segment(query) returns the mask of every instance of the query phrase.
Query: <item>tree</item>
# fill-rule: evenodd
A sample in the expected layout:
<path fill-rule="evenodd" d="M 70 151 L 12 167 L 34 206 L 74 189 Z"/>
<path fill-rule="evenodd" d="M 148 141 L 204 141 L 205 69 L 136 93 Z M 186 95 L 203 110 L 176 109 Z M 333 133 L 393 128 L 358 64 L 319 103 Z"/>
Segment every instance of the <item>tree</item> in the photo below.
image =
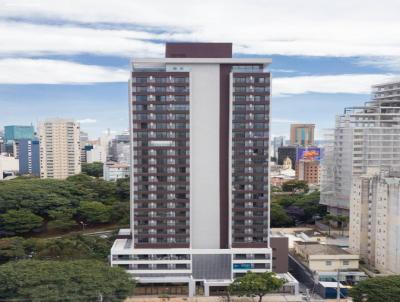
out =
<path fill-rule="evenodd" d="M 290 192 L 301 191 L 308 192 L 309 188 L 307 183 L 306 181 L 296 180 L 292 180 L 285 182 L 282 186 L 282 190 L 285 192 Z"/>
<path fill-rule="evenodd" d="M 90 176 L 92 176 L 98 178 L 103 176 L 103 165 L 105 165 L 101 162 L 94 162 L 92 163 L 83 163 L 82 166 L 82 172 Z"/>
<path fill-rule="evenodd" d="M 76 221 L 73 220 L 73 216 L 76 212 L 76 209 L 60 208 L 56 210 L 50 210 L 48 214 L 49 214 L 49 216 L 52 220 L 47 223 L 47 229 L 49 230 L 53 229 L 58 230 L 68 230 L 77 225 Z"/>
<path fill-rule="evenodd" d="M 20 237 L 8 237 L 10 238 L 6 238 L 0 239 L 0 263 L 25 257 L 26 255 L 23 243 L 24 243 L 24 239 Z"/>
<path fill-rule="evenodd" d="M 35 302 L 44 301 L 73 301 L 84 302 L 99 301 L 101 297 L 103 302 L 112 302 L 122 301 L 133 292 L 135 284 L 131 277 L 127 272 L 120 268 L 113 268 L 106 264 L 94 260 L 56 261 L 20 260 L 21 261 L 10 262 L 0 266 L 0 297 L 7 300 L 23 300 Z"/>
<path fill-rule="evenodd" d="M 336 221 L 336 216 L 332 214 L 329 214 L 325 215 L 323 219 L 326 224 L 327 222 L 328 228 L 328 236 L 332 235 L 331 234 L 331 223 L 332 221 Z"/>
<path fill-rule="evenodd" d="M 276 277 L 275 273 L 270 272 L 260 273 L 254 273 L 249 271 L 242 277 L 235 279 L 233 283 L 228 287 L 228 291 L 233 295 L 241 296 L 254 297 L 259 296 L 259 302 L 261 302 L 263 298 L 266 294 L 270 293 L 279 289 L 283 286 L 286 281 L 277 277 Z"/>
<path fill-rule="evenodd" d="M 360 282 L 352 288 L 350 290 L 350 295 L 353 299 L 354 302 L 360 302 L 364 301 L 373 302 L 380 302 L 399 301 L 400 293 L 400 275 L 395 275 L 397 276 L 379 277 L 371 278 Z"/>
<path fill-rule="evenodd" d="M 12 234 L 20 234 L 27 233 L 41 226 L 43 221 L 43 218 L 39 216 L 34 214 L 30 211 L 26 209 L 22 209 L 18 210 L 10 210 L 5 213 L 0 215 L 0 227 L 5 233 Z"/>
<path fill-rule="evenodd" d="M 270 215 L 271 221 L 271 227 L 288 227 L 293 225 L 293 221 L 291 217 L 289 217 L 285 211 L 282 206 L 281 206 L 277 203 L 271 203 L 271 211 Z"/>
<path fill-rule="evenodd" d="M 344 229 L 347 224 L 349 221 L 349 217 L 347 216 L 338 215 L 336 218 L 336 220 L 338 223 L 341 230 L 341 235 L 344 236 Z"/>
<path fill-rule="evenodd" d="M 78 215 L 84 220 L 90 223 L 106 223 L 110 221 L 111 211 L 111 210 L 110 206 L 107 206 L 99 202 L 93 201 L 82 201 L 78 210 Z"/>

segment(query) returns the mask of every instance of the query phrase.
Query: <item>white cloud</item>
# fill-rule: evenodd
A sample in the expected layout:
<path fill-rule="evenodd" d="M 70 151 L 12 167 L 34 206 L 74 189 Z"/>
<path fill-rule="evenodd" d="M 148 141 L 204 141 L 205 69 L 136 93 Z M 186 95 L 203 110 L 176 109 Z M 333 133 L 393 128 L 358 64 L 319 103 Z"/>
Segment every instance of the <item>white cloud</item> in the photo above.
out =
<path fill-rule="evenodd" d="M 284 96 L 294 94 L 317 93 L 340 93 L 363 94 L 369 94 L 371 91 L 371 86 L 379 83 L 388 81 L 396 77 L 392 74 L 343 74 L 339 75 L 304 76 L 273 78 L 272 85 L 272 94 L 275 96 Z"/>
<path fill-rule="evenodd" d="M 31 56 L 61 54 L 78 54 L 83 53 L 103 55 L 113 55 L 129 57 L 136 56 L 160 56 L 164 51 L 164 45 L 143 41 L 143 39 L 150 39 L 154 37 L 153 34 L 140 31 L 117 30 L 85 28 L 74 26 L 62 26 L 38 25 L 16 22 L 0 22 L 0 35 L 2 38 L 2 43 L 0 49 L 0 55 L 7 56 Z"/>
<path fill-rule="evenodd" d="M 126 83 L 129 77 L 129 71 L 122 69 L 92 65 L 86 65 L 67 61 L 39 59 L 0 59 L 0 84 L 86 84 L 108 82 L 119 82 Z M 371 86 L 375 84 L 393 79 L 394 74 L 346 74 L 342 75 L 302 76 L 272 78 L 272 92 L 274 97 L 282 97 L 295 94 L 318 93 L 340 93 L 369 94 L 371 90 Z M 276 123 L 286 123 L 295 122 L 277 118 L 273 121 Z M 90 119 L 84 119 L 83 123 L 94 122 Z"/>
<path fill-rule="evenodd" d="M 92 124 L 97 123 L 97 120 L 96 119 L 88 118 L 84 118 L 86 119 L 81 119 L 77 121 L 81 124 Z"/>
<path fill-rule="evenodd" d="M 305 1 L 291 0 L 186 0 L 163 0 L 141 1 L 112 0 L 112 4 L 105 0 L 83 0 L 71 2 L 70 0 L 19 0 L 17 6 L 15 0 L 3 0 L 0 17 L 45 21 L 50 25 L 36 26 L 4 22 L 0 33 L 2 37 L 1 51 L 36 53 L 49 51 L 59 53 L 84 52 L 130 56 L 140 53 L 151 55 L 162 55 L 162 45 L 141 40 L 148 39 L 199 41 L 231 41 L 235 43 L 235 51 L 241 53 L 332 56 L 400 56 L 400 20 L 398 16 L 400 5 L 399 0 L 385 0 L 384 4 L 375 0 L 340 0 L 332 1 L 310 0 Z M 59 25 L 62 21 L 82 23 L 97 28 L 100 23 L 112 24 L 120 30 L 91 29 L 75 26 Z M 142 31 L 121 29 L 120 24 L 141 26 Z M 162 30 L 163 32 L 151 32 L 148 28 Z M 58 25 L 51 25 L 54 19 Z"/>
<path fill-rule="evenodd" d="M 362 66 L 372 66 L 380 68 L 386 70 L 396 71 L 400 71 L 400 56 L 396 57 L 392 56 L 390 57 L 371 57 L 363 58 L 359 60 L 358 64 Z"/>
<path fill-rule="evenodd" d="M 129 77 L 129 72 L 125 70 L 121 69 L 106 67 L 91 65 L 86 65 L 65 61 L 39 59 L 35 60 L 31 59 L 0 59 L 0 83 L 5 84 L 82 84 L 108 82 L 127 82 Z"/>

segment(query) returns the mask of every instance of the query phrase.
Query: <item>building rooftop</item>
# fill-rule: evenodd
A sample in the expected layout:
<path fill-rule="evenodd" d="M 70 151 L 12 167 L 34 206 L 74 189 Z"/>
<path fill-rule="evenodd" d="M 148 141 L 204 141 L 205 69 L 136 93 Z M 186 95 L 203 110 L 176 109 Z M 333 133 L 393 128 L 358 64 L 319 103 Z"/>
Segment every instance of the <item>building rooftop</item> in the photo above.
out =
<path fill-rule="evenodd" d="M 322 255 L 320 254 L 327 255 L 333 255 L 350 254 L 350 253 L 343 249 L 337 246 L 333 245 L 326 244 L 322 244 L 315 242 L 296 242 L 297 245 L 302 246 L 302 247 L 308 255 Z"/>
<path fill-rule="evenodd" d="M 116 168 L 129 168 L 129 165 L 125 163 L 119 163 L 109 162 L 105 164 L 109 167 Z"/>

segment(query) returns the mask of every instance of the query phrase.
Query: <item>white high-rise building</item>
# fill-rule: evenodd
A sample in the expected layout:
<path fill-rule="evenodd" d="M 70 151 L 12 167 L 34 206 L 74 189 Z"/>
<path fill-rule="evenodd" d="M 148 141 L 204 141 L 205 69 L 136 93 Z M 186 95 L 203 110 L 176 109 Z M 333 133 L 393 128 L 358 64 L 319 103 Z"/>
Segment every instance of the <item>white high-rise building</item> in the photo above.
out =
<path fill-rule="evenodd" d="M 330 213 L 348 215 L 350 198 L 352 177 L 365 174 L 369 168 L 387 168 L 400 166 L 400 80 L 373 86 L 372 100 L 368 102 L 363 106 L 346 108 L 342 115 L 337 116 L 333 139 L 333 145 L 325 150 L 325 158 L 322 162 L 321 195 L 321 204 L 327 205 Z"/>
<path fill-rule="evenodd" d="M 80 128 L 79 124 L 73 120 L 65 119 L 49 119 L 39 123 L 40 155 L 41 159 L 40 172 L 41 178 L 50 178 L 63 179 L 81 172 L 81 161 L 80 138 Z"/>
<path fill-rule="evenodd" d="M 369 173 L 360 176 L 354 177 L 352 186 L 350 206 L 350 237 L 349 244 L 352 251 L 357 254 L 370 265 L 383 273 L 387 273 L 400 274 L 400 172 L 376 172 L 370 171 Z"/>

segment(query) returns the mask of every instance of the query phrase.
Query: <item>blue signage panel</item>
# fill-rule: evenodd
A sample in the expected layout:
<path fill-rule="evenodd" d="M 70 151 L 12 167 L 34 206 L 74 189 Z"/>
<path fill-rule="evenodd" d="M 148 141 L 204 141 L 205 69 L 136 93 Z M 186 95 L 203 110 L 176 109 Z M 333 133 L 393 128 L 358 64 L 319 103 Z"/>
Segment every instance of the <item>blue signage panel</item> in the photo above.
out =
<path fill-rule="evenodd" d="M 234 263 L 233 265 L 233 269 L 252 269 L 252 264 L 248 263 Z"/>

